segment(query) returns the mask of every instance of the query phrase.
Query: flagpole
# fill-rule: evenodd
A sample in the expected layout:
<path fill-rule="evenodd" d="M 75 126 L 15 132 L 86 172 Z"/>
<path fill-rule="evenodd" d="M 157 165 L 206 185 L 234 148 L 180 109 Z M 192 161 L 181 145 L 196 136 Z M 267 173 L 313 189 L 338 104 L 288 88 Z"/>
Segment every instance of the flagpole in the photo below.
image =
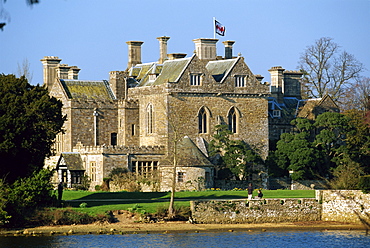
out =
<path fill-rule="evenodd" d="M 213 25 L 214 29 L 213 27 L 214 33 L 213 31 L 214 35 L 214 39 L 216 39 L 216 27 L 215 23 L 216 19 L 217 18 L 213 17 Z"/>

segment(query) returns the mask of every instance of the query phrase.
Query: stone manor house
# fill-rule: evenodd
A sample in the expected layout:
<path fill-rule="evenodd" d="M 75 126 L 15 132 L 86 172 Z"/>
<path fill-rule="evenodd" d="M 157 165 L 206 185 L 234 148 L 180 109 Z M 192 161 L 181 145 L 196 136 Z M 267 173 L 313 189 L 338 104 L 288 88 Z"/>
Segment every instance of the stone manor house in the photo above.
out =
<path fill-rule="evenodd" d="M 233 133 L 233 139 L 243 140 L 265 159 L 268 155 L 269 143 L 269 119 L 277 118 L 281 106 L 276 99 L 280 94 L 271 95 L 270 88 L 274 93 L 283 91 L 281 86 L 285 79 L 285 86 L 292 95 L 300 94 L 300 73 L 290 71 L 286 72 L 280 67 L 271 67 L 271 85 L 262 82 L 263 77 L 253 74 L 242 56 L 233 56 L 233 41 L 224 41 L 225 51 L 224 56 L 217 56 L 216 51 L 217 39 L 194 39 L 195 51 L 191 57 L 181 53 L 167 54 L 167 43 L 170 37 L 159 37 L 159 60 L 148 63 L 141 63 L 141 41 L 128 41 L 128 68 L 123 71 L 110 71 L 109 80 L 95 81 L 83 81 L 78 79 L 79 67 L 59 63 L 61 59 L 54 56 L 47 56 L 42 59 L 45 84 L 52 95 L 63 102 L 63 112 L 68 116 L 64 128 L 65 132 L 57 136 L 55 143 L 56 155 L 46 160 L 46 165 L 57 171 L 55 181 L 66 183 L 67 187 L 73 187 L 81 183 L 83 175 L 87 175 L 91 181 L 91 189 L 103 183 L 103 178 L 107 177 L 113 168 L 123 168 L 146 177 L 154 172 L 159 173 L 161 191 L 170 191 L 173 172 L 173 160 L 177 160 L 176 180 L 178 190 L 191 190 L 197 188 L 196 184 L 202 179 L 204 188 L 214 187 L 215 167 L 210 161 L 208 145 L 213 136 L 216 124 L 226 124 Z M 255 167 L 260 172 L 253 175 L 254 179 L 266 174 L 263 167 Z"/>

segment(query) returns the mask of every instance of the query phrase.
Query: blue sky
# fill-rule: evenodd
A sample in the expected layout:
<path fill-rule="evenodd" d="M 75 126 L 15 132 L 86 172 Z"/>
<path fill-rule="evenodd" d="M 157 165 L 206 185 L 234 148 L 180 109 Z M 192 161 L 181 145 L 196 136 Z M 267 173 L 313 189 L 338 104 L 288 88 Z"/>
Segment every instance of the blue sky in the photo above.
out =
<path fill-rule="evenodd" d="M 84 80 L 95 80 L 108 79 L 109 71 L 125 70 L 127 66 L 127 46 L 126 41 L 133 40 L 143 41 L 142 52 L 142 62 L 158 61 L 159 55 L 159 45 L 157 37 L 166 35 L 172 38 L 168 41 L 168 53 L 187 53 L 190 57 L 194 50 L 193 38 L 213 38 L 213 16 L 226 27 L 226 37 L 216 36 L 220 40 L 217 44 L 218 55 L 224 55 L 224 46 L 221 41 L 230 40 L 236 41 L 233 51 L 234 55 L 241 53 L 253 73 L 263 75 L 266 81 L 270 81 L 268 69 L 274 66 L 282 66 L 289 71 L 297 69 L 299 57 L 306 47 L 322 37 L 330 37 L 345 50 L 355 56 L 368 69 L 361 74 L 370 78 L 370 0 L 217 0 L 55 0 L 40 0 L 40 4 L 29 7 L 24 0 L 7 0 L 5 4 L 1 0 L 0 8 L 3 8 L 0 22 L 11 19 L 0 34 L 0 73 L 11 74 L 17 73 L 17 66 L 27 59 L 33 74 L 32 84 L 42 83 L 42 65 L 40 61 L 44 56 L 57 56 L 62 59 L 62 63 L 78 66 L 81 70 L 78 78 Z"/>

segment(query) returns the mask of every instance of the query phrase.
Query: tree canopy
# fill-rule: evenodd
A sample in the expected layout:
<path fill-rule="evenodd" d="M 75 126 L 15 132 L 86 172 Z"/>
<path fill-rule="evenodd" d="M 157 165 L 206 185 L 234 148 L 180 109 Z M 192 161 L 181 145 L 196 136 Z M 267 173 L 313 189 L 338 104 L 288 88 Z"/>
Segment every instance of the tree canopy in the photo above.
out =
<path fill-rule="evenodd" d="M 216 131 L 210 143 L 211 156 L 218 158 L 216 164 L 219 178 L 228 177 L 232 176 L 240 180 L 244 180 L 251 176 L 253 169 L 254 164 L 262 163 L 262 159 L 254 150 L 250 148 L 247 144 L 240 140 L 232 140 L 230 137 L 232 134 L 227 125 L 216 125 Z"/>
<path fill-rule="evenodd" d="M 287 176 L 289 171 L 293 172 L 291 175 L 293 180 L 320 179 L 327 178 L 325 179 L 334 178 L 335 187 L 344 188 L 349 187 L 354 188 L 360 175 L 370 172 L 368 164 L 370 160 L 370 140 L 369 136 L 370 128 L 360 111 L 353 110 L 344 114 L 333 112 L 327 112 L 319 115 L 315 121 L 299 118 L 291 122 L 296 128 L 294 133 L 286 133 L 281 135 L 281 139 L 277 143 L 277 147 L 276 151 L 272 151 L 269 160 L 270 172 L 275 173 L 275 176 Z"/>
<path fill-rule="evenodd" d="M 18 178 L 30 176 L 34 171 L 42 168 L 44 163 L 45 158 L 53 154 L 52 148 L 53 142 L 57 134 L 62 131 L 62 127 L 66 117 L 62 115 L 62 103 L 55 98 L 49 96 L 47 89 L 38 85 L 34 86 L 30 85 L 24 76 L 18 78 L 13 75 L 8 75 L 0 74 L 0 158 L 1 162 L 0 171 L 0 177 L 5 178 L 5 180 L 12 183 Z"/>

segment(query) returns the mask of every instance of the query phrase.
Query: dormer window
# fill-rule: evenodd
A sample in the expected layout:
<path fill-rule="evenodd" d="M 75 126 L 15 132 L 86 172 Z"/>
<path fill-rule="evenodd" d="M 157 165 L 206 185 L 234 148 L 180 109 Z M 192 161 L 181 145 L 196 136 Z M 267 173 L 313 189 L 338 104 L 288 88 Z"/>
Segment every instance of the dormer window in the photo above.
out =
<path fill-rule="evenodd" d="M 246 76 L 244 75 L 236 75 L 235 78 L 235 87 L 245 87 L 245 80 Z"/>
<path fill-rule="evenodd" d="M 157 77 L 157 74 L 149 74 L 149 81 L 155 81 Z"/>
<path fill-rule="evenodd" d="M 273 111 L 272 115 L 273 113 L 273 117 L 281 117 L 281 111 L 279 110 L 273 110 Z"/>
<path fill-rule="evenodd" d="M 201 82 L 202 74 L 198 74 L 200 73 L 196 74 L 190 74 L 190 85 L 193 86 L 200 86 L 201 84 Z"/>

